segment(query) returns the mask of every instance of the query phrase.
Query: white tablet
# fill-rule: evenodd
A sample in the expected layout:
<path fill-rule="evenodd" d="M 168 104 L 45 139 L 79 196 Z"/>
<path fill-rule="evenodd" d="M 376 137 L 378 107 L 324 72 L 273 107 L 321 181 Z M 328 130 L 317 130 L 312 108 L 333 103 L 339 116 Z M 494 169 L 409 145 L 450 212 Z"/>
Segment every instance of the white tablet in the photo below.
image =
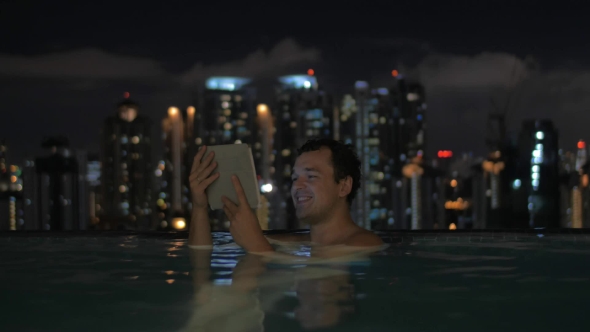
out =
<path fill-rule="evenodd" d="M 210 207 L 215 210 L 218 209 L 223 209 L 222 196 L 226 196 L 238 205 L 238 199 L 231 178 L 232 175 L 237 175 L 245 192 L 249 204 L 251 208 L 258 208 L 260 203 L 260 197 L 253 157 L 251 150 L 247 144 L 229 144 L 223 145 L 207 146 L 207 152 L 203 159 L 214 150 L 215 154 L 214 162 L 217 161 L 217 167 L 213 172 L 219 172 L 219 178 L 208 187 L 206 191 Z"/>

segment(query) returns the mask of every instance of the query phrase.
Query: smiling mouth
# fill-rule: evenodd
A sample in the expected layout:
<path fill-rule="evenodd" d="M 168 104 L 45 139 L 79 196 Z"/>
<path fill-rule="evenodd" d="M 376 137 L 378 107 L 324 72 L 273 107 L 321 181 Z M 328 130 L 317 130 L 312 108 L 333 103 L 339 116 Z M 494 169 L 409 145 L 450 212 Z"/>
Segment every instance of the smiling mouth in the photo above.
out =
<path fill-rule="evenodd" d="M 301 196 L 303 197 L 298 197 L 296 198 L 296 202 L 299 206 L 299 204 L 303 204 L 312 200 L 310 199 L 313 197 L 307 196 Z"/>

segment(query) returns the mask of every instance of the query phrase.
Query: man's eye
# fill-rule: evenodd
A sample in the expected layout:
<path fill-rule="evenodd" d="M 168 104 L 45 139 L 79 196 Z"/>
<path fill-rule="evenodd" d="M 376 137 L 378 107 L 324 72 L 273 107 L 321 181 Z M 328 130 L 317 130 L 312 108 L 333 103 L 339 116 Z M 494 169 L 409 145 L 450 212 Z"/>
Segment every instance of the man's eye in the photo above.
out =
<path fill-rule="evenodd" d="M 312 175 L 307 176 L 310 178 L 315 178 L 318 176 Z"/>

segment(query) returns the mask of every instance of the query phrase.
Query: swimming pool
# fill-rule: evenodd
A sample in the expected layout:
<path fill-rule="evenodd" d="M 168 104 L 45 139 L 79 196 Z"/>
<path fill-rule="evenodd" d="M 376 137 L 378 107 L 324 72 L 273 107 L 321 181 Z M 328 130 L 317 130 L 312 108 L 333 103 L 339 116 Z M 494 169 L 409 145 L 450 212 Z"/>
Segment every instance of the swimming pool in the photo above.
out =
<path fill-rule="evenodd" d="M 590 331 L 590 235 L 586 232 L 549 232 L 532 230 L 524 232 L 413 232 L 379 233 L 389 245 L 388 249 L 368 255 L 324 255 L 310 260 L 311 246 L 303 245 L 283 247 L 282 251 L 299 257 L 288 259 L 248 255 L 234 245 L 227 233 L 214 233 L 215 245 L 213 251 L 188 249 L 184 233 L 0 233 L 0 296 L 2 300 L 0 331 L 304 331 L 308 330 L 347 331 Z"/>

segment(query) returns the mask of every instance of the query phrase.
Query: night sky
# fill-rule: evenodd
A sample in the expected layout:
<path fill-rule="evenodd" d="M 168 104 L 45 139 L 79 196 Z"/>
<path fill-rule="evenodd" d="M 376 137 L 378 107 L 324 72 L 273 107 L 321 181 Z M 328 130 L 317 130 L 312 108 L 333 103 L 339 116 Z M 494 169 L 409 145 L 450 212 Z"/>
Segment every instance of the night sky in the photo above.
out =
<path fill-rule="evenodd" d="M 129 91 L 132 99 L 140 104 L 140 112 L 152 118 L 157 129 L 169 106 L 187 107 L 194 98 L 197 86 L 210 75 L 248 76 L 261 79 L 292 73 L 303 73 L 310 67 L 314 68 L 319 82 L 327 91 L 339 94 L 350 93 L 356 80 L 366 80 L 376 87 L 391 85 L 391 69 L 397 69 L 409 78 L 419 80 L 425 85 L 427 97 L 427 153 L 432 157 L 438 149 L 484 153 L 485 116 L 494 109 L 491 100 L 502 109 L 508 96 L 512 96 L 508 109 L 510 130 L 517 130 L 523 118 L 553 118 L 561 134 L 561 147 L 573 150 L 577 139 L 589 139 L 590 111 L 590 25 L 586 12 L 565 2 L 531 2 L 527 5 L 514 5 L 514 1 L 455 1 L 451 3 L 419 1 L 356 2 L 350 7 L 329 6 L 319 2 L 275 2 L 269 6 L 251 2 L 217 1 L 206 3 L 195 1 L 183 6 L 162 2 L 157 6 L 147 6 L 147 1 L 101 1 L 89 6 L 85 1 L 0 1 L 0 138 L 6 138 L 10 149 L 9 162 L 20 163 L 22 158 L 39 155 L 42 136 L 59 134 L 68 136 L 73 147 L 98 152 L 99 131 L 105 117 L 113 114 L 125 91 Z"/>

